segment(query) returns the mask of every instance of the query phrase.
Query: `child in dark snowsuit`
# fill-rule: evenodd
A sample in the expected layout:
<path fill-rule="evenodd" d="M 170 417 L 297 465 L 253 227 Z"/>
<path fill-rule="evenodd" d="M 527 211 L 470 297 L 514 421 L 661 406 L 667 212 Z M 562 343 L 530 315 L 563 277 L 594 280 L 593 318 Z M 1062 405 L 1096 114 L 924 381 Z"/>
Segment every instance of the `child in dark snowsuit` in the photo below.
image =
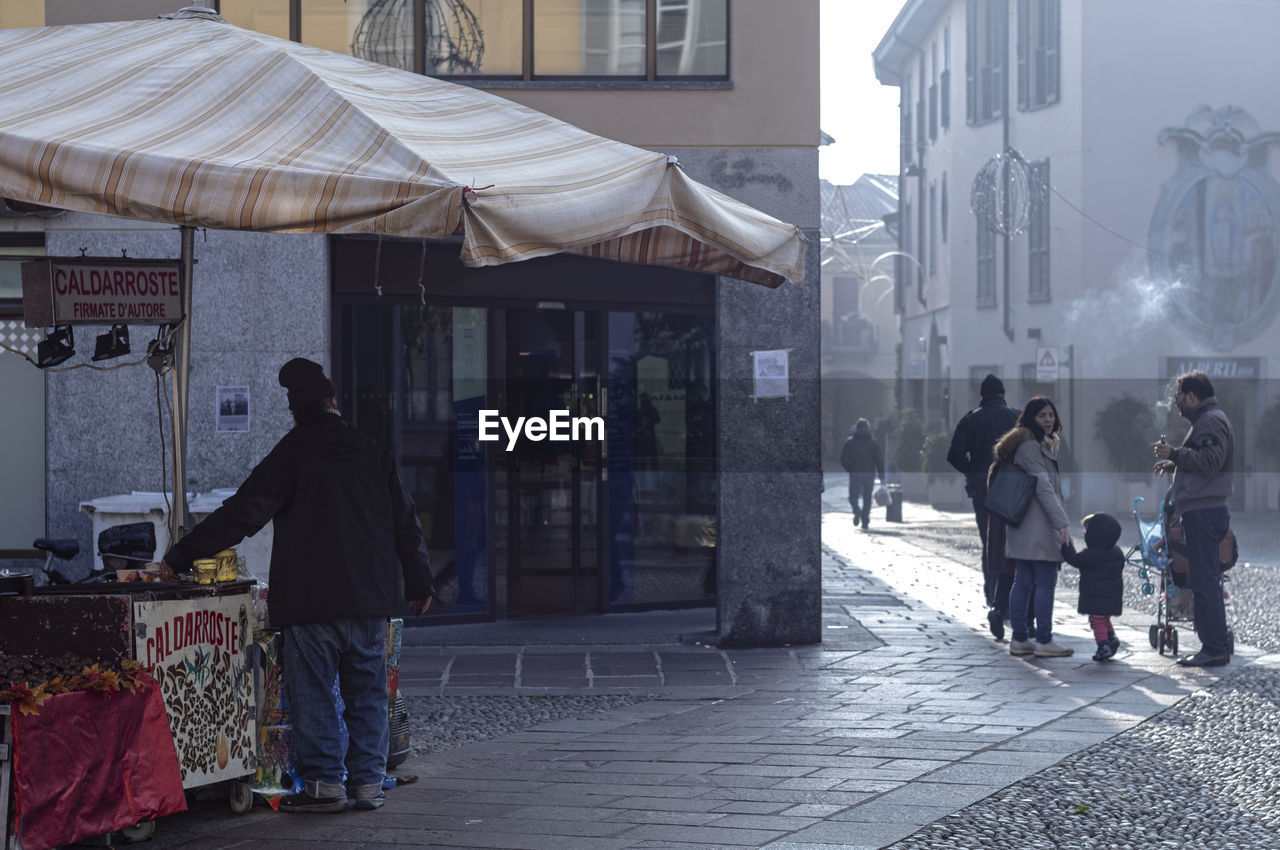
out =
<path fill-rule="evenodd" d="M 1111 616 L 1122 614 L 1124 554 L 1116 544 L 1122 534 L 1118 519 L 1106 513 L 1094 513 L 1082 519 L 1086 549 L 1078 554 L 1071 543 L 1064 543 L 1061 548 L 1064 561 L 1080 570 L 1078 613 L 1087 615 L 1097 643 L 1097 650 L 1093 657 L 1094 661 L 1105 661 L 1113 657 L 1120 645 L 1111 623 Z"/>

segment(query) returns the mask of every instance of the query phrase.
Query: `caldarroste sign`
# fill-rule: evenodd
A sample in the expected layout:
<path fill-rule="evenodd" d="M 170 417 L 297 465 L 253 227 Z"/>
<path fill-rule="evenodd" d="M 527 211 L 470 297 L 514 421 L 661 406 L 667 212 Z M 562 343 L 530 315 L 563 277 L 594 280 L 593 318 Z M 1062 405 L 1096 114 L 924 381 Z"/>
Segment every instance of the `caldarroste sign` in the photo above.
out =
<path fill-rule="evenodd" d="M 163 325 L 174 324 L 183 318 L 180 266 L 179 260 L 80 257 L 76 258 L 47 257 L 23 262 L 22 269 L 24 319 L 27 328 L 82 324 L 145 324 Z"/>

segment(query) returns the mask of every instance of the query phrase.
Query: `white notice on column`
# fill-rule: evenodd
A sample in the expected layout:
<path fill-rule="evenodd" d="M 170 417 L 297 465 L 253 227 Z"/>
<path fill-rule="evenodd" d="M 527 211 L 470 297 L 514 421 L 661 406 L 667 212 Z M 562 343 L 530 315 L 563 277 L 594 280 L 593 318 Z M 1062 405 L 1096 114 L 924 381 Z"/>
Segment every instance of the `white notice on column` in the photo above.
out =
<path fill-rule="evenodd" d="M 216 432 L 250 432 L 249 386 L 216 386 Z"/>
<path fill-rule="evenodd" d="M 754 398 L 785 398 L 789 396 L 789 370 L 787 350 L 753 351 Z"/>

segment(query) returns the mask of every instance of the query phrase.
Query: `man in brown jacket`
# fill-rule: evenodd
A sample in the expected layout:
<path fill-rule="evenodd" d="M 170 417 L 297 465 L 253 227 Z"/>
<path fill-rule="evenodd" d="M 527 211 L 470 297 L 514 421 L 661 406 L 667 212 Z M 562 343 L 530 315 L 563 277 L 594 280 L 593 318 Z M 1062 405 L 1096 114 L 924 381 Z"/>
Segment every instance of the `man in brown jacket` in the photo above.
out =
<path fill-rule="evenodd" d="M 1230 521 L 1227 500 L 1233 492 L 1234 436 L 1231 424 L 1217 402 L 1210 378 L 1203 371 L 1192 371 L 1179 376 L 1174 401 L 1183 417 L 1191 421 L 1191 428 L 1180 446 L 1175 448 L 1164 442 L 1155 443 L 1152 448 L 1157 459 L 1154 470 L 1157 475 L 1173 474 L 1173 503 L 1184 531 L 1190 569 L 1190 581 L 1195 601 L 1195 622 L 1202 649 L 1194 656 L 1179 659 L 1180 666 L 1225 666 L 1231 658 L 1221 583 L 1219 545 L 1227 533 Z"/>

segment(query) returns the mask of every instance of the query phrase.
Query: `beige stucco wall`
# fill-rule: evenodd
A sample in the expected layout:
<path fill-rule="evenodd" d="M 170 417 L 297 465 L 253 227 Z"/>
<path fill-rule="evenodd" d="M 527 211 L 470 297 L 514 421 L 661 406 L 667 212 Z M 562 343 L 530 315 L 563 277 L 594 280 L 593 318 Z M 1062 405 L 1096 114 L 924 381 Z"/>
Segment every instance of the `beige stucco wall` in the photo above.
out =
<path fill-rule="evenodd" d="M 731 7 L 731 91 L 601 90 L 499 89 L 495 93 L 553 115 L 592 132 L 643 147 L 737 147 L 749 140 L 750 147 L 817 147 L 819 140 L 819 0 L 733 0 Z"/>

